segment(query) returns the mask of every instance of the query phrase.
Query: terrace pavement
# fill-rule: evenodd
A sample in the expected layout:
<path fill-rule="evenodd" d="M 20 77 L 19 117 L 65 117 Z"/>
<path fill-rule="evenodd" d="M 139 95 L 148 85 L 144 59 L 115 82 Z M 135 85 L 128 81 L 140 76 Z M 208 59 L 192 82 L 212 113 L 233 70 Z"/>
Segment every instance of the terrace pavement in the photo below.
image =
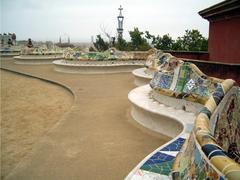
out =
<path fill-rule="evenodd" d="M 18 179 L 49 179 L 53 180 L 70 179 L 122 179 L 146 156 L 161 145 L 169 140 L 169 138 L 149 131 L 136 123 L 130 116 L 130 104 L 127 98 L 128 92 L 134 88 L 133 81 L 133 77 L 131 73 L 92 75 L 66 74 L 54 71 L 53 65 L 20 65 L 14 64 L 14 60 L 7 58 L 1 60 L 1 68 L 27 74 L 59 83 L 70 88 L 74 95 L 74 102 L 69 112 L 64 115 L 54 127 L 35 144 L 31 153 L 27 155 L 5 179 L 7 180 Z"/>

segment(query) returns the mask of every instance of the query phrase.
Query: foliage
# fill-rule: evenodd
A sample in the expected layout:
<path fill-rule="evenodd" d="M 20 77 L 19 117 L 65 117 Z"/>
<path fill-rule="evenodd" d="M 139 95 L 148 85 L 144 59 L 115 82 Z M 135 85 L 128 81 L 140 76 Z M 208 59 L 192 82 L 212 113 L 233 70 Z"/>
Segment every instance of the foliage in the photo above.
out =
<path fill-rule="evenodd" d="M 207 51 L 208 47 L 208 40 L 204 37 L 202 35 L 198 30 L 186 30 L 184 36 L 182 37 L 178 37 L 175 41 L 171 38 L 169 34 L 166 34 L 161 37 L 161 36 L 158 35 L 156 38 L 153 34 L 152 36 L 148 31 L 144 32 L 146 33 L 145 37 L 150 40 L 151 40 L 151 43 L 155 48 L 163 50 L 175 50 L 194 51 Z"/>
<path fill-rule="evenodd" d="M 95 50 L 92 46 L 88 48 L 90 49 L 89 50 L 90 52 L 94 52 Z"/>
<path fill-rule="evenodd" d="M 119 50 L 124 51 L 128 49 L 128 44 L 125 39 L 121 38 L 123 37 L 118 37 L 117 43 L 116 43 L 115 47 Z"/>
<path fill-rule="evenodd" d="M 109 47 L 109 43 L 104 41 L 101 36 L 102 35 L 97 35 L 96 42 L 94 44 L 95 48 L 99 51 L 104 51 L 108 49 Z"/>
<path fill-rule="evenodd" d="M 191 51 L 202 51 L 207 50 L 207 39 L 203 37 L 201 33 L 197 30 L 193 30 L 195 29 L 191 30 L 187 30 L 185 31 L 185 35 L 181 38 L 181 42 L 182 50 Z"/>
<path fill-rule="evenodd" d="M 163 50 L 167 50 L 172 49 L 173 43 L 174 45 L 174 40 L 168 35 L 170 34 L 166 34 L 164 35 L 162 36 L 164 37 L 157 36 L 156 41 L 155 39 L 156 44 L 154 46 L 155 48 Z"/>
<path fill-rule="evenodd" d="M 146 39 L 143 37 L 142 36 L 144 33 L 140 31 L 139 30 L 138 28 L 134 28 L 134 30 L 133 31 L 129 31 L 130 37 L 131 37 L 131 41 L 128 45 L 129 50 L 134 50 L 145 51 L 150 49 L 151 47 L 148 43 Z"/>
<path fill-rule="evenodd" d="M 127 51 L 144 51 L 148 50 L 152 47 L 163 50 L 175 50 L 180 51 L 178 50 L 187 51 L 207 51 L 208 49 L 208 42 L 207 38 L 203 37 L 201 33 L 197 30 L 193 29 L 194 30 L 186 30 L 184 35 L 181 37 L 179 37 L 175 40 L 173 40 L 171 36 L 168 34 L 162 35 L 164 36 L 158 36 L 160 35 L 155 36 L 149 33 L 149 31 L 142 32 L 137 28 L 135 27 L 132 31 L 128 31 L 132 41 L 128 42 L 126 40 L 121 37 L 118 38 L 116 43 L 115 46 L 118 50 Z M 110 46 L 110 44 L 102 39 L 100 35 L 97 35 L 97 37 L 96 41 L 94 45 L 98 51 L 103 51 L 107 50 Z"/>

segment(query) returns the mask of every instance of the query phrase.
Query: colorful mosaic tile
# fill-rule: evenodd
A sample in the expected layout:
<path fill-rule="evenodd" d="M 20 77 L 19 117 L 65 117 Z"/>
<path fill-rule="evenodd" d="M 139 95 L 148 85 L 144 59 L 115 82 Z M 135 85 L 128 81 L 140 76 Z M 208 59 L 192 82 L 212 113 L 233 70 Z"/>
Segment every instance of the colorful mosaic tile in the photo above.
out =
<path fill-rule="evenodd" d="M 203 157 L 199 150 L 196 146 L 193 135 L 192 133 L 188 140 L 187 148 L 184 151 L 181 158 L 179 171 L 180 173 L 180 179 L 209 179 L 214 180 L 225 179 L 219 175 L 208 163 Z"/>
<path fill-rule="evenodd" d="M 185 141 L 185 139 L 180 137 L 180 138 L 177 139 L 170 144 L 165 147 L 162 149 L 160 150 L 163 151 L 180 151 L 180 150 L 182 146 Z"/>
<path fill-rule="evenodd" d="M 172 79 L 173 77 L 169 75 L 165 74 L 161 74 L 161 77 L 158 83 L 158 87 L 165 89 L 169 89 L 171 85 Z"/>
<path fill-rule="evenodd" d="M 226 151 L 228 156 L 233 159 L 237 162 L 240 163 L 240 96 L 239 98 L 240 94 L 239 95 L 233 94 L 235 95 L 230 96 L 221 113 L 217 120 L 215 128 L 214 137 L 216 138 L 218 145 L 219 145 Z"/>
<path fill-rule="evenodd" d="M 143 170 L 144 170 L 157 173 L 165 175 L 169 175 L 171 173 L 172 167 L 172 166 L 174 159 L 170 160 L 172 161 L 160 162 L 162 163 L 149 164 L 145 164 L 140 168 Z"/>
<path fill-rule="evenodd" d="M 179 74 L 177 83 L 174 91 L 181 93 L 182 93 L 186 83 L 189 81 L 190 73 L 190 69 L 188 63 L 184 63 L 181 67 Z"/>
<path fill-rule="evenodd" d="M 180 137 L 174 141 L 161 149 L 157 152 L 142 165 L 140 169 L 143 170 L 150 172 L 157 173 L 159 174 L 168 176 L 171 172 L 173 163 L 175 159 L 185 140 L 185 138 L 181 137 Z"/>
<path fill-rule="evenodd" d="M 159 152 L 156 153 L 148 160 L 143 164 L 146 165 L 152 165 L 164 162 L 171 161 L 176 157 L 172 156 Z"/>

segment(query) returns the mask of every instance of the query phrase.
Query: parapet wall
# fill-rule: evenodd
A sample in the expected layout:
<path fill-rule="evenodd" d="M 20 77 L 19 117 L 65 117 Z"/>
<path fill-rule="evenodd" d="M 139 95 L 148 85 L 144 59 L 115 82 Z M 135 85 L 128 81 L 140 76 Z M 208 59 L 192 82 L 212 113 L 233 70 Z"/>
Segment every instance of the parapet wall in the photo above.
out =
<path fill-rule="evenodd" d="M 176 51 L 168 50 L 164 50 L 165 51 L 163 52 L 170 53 L 174 56 L 178 58 L 194 59 L 199 60 L 209 60 L 209 54 L 208 52 L 194 51 Z"/>

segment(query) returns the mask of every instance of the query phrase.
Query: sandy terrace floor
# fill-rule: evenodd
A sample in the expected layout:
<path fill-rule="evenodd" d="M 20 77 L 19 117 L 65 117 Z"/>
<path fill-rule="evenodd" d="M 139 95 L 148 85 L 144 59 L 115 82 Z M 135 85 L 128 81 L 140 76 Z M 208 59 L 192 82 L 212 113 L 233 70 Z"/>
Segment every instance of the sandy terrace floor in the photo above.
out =
<path fill-rule="evenodd" d="M 32 149 L 9 174 L 5 179 L 8 180 L 30 179 L 44 180 L 49 179 L 53 180 L 78 179 L 96 180 L 100 179 L 104 180 L 113 179 L 113 180 L 122 179 L 146 156 L 165 142 L 170 139 L 163 136 L 152 132 L 143 128 L 132 119 L 130 113 L 131 106 L 127 97 L 129 91 L 134 88 L 133 81 L 134 79 L 131 73 L 125 73 L 102 75 L 86 75 L 59 73 L 54 71 L 53 65 L 42 65 L 38 66 L 30 65 L 16 65 L 11 59 L 1 60 L 1 66 L 16 71 L 30 74 L 37 77 L 53 80 L 68 86 L 74 92 L 75 98 L 72 107 L 51 130 L 50 132 L 44 134 L 34 145 Z M 14 133 L 21 130 L 29 131 L 33 127 L 24 125 L 17 129 L 11 128 L 8 129 Z M 23 87 L 26 89 L 33 88 L 31 83 Z M 30 91 L 26 94 L 32 94 L 32 99 L 36 98 L 35 94 Z M 60 96 L 55 93 L 53 96 L 57 101 Z M 49 98 L 53 97 L 46 91 L 45 95 Z M 12 85 L 20 83 L 15 81 Z M 20 96 L 25 100 L 26 96 Z M 20 119 L 22 119 L 23 115 L 19 115 Z M 33 112 L 40 108 L 36 108 Z"/>
<path fill-rule="evenodd" d="M 66 111 L 68 111 L 71 106 L 73 99 L 72 95 L 62 87 L 55 85 L 36 79 L 1 70 L 1 119 L 2 117 L 1 126 L 1 174 L 2 178 L 6 176 L 21 160 L 24 156 L 30 152 L 34 143 L 53 126 Z"/>

